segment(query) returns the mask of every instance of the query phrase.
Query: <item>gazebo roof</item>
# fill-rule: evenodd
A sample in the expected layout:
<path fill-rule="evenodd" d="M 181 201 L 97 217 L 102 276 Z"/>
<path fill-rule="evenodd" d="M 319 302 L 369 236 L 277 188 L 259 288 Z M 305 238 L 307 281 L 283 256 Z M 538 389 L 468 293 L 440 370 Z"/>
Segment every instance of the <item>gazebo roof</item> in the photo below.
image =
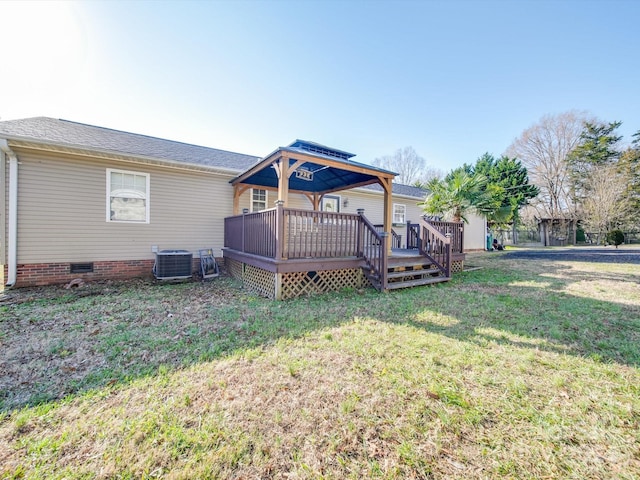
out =
<path fill-rule="evenodd" d="M 277 189 L 279 184 L 278 174 L 274 164 L 288 159 L 288 166 L 294 169 L 290 175 L 288 188 L 290 191 L 323 194 L 376 183 L 381 183 L 383 179 L 390 182 L 397 173 L 350 160 L 354 154 L 308 141 L 297 140 L 285 147 L 280 147 L 237 177 L 230 181 L 233 185 L 245 184 Z"/>

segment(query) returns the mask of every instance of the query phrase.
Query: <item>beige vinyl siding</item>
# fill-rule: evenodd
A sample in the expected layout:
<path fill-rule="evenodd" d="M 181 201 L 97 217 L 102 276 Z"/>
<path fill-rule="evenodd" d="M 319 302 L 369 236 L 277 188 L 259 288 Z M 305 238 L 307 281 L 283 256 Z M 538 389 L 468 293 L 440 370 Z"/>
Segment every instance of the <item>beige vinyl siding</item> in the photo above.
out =
<path fill-rule="evenodd" d="M 301 194 L 292 194 L 289 199 L 289 207 L 291 208 L 304 209 L 308 210 L 313 208 L 312 204 L 307 197 Z M 277 194 L 278 193 L 274 192 L 274 200 L 277 198 Z"/>
<path fill-rule="evenodd" d="M 5 270 L 3 267 L 7 261 L 7 257 L 8 253 L 7 248 L 8 222 L 8 178 L 9 174 L 8 169 L 9 167 L 4 152 L 0 152 L 0 271 L 0 278 Z M 4 279 L 1 277 L 0 290 L 4 284 Z"/>
<path fill-rule="evenodd" d="M 366 192 L 362 190 L 354 189 L 341 192 L 343 205 L 346 197 L 348 200 L 348 206 L 342 209 L 342 212 L 349 213 L 356 213 L 358 208 L 365 208 L 364 215 L 374 224 L 384 224 L 384 195 L 380 192 Z M 416 204 L 421 200 L 414 198 L 396 195 L 392 195 L 391 204 L 402 204 L 406 206 L 406 220 L 416 222 L 423 214 L 422 209 Z M 392 226 L 394 230 L 401 238 L 401 245 L 404 247 L 406 243 L 406 224 Z"/>
<path fill-rule="evenodd" d="M 337 192 L 329 195 L 340 197 L 341 203 L 340 212 L 356 214 L 359 208 L 365 208 L 365 215 L 374 223 L 383 223 L 384 195 L 380 192 L 368 192 L 354 189 Z M 421 208 L 417 206 L 419 199 L 394 195 L 391 202 L 407 205 L 407 219 L 416 220 L 423 214 Z M 289 208 L 312 209 L 312 204 L 305 195 L 292 193 L 289 196 Z M 248 190 L 241 195 L 239 204 L 241 209 L 250 207 L 251 195 L 251 190 Z M 268 190 L 268 208 L 273 208 L 277 199 L 277 191 Z M 348 206 L 344 206 L 345 199 L 348 199 Z"/>
<path fill-rule="evenodd" d="M 362 189 L 352 189 L 333 193 L 330 195 L 340 197 L 341 204 L 340 209 L 340 213 L 347 213 L 356 214 L 359 208 L 365 208 L 365 215 L 372 223 L 377 224 L 383 223 L 384 209 L 384 196 L 382 192 L 368 192 Z M 415 221 L 423 214 L 422 210 L 417 204 L 421 199 L 407 197 L 394 195 L 391 202 L 406 205 L 406 217 L 408 220 Z M 304 195 L 291 193 L 289 196 L 289 208 L 311 209 L 312 205 L 308 198 Z M 247 190 L 240 198 L 240 209 L 249 208 L 251 197 L 251 191 Z M 268 190 L 268 208 L 272 208 L 277 198 L 277 191 Z M 344 206 L 345 199 L 347 199 L 348 205 Z"/>
<path fill-rule="evenodd" d="M 476 250 L 482 250 L 486 249 L 487 224 L 485 218 L 475 214 L 469 214 L 466 218 L 470 221 L 464 225 L 464 247 L 465 251 Z"/>
<path fill-rule="evenodd" d="M 221 248 L 223 241 L 224 217 L 231 214 L 233 193 L 228 181 L 231 177 L 156 166 L 78 157 L 67 157 L 17 152 L 20 160 L 18 213 L 19 263 L 82 262 L 86 261 L 148 259 L 154 258 L 151 246 L 155 245 L 162 249 L 185 249 L 193 252 L 206 247 Z M 131 224 L 106 221 L 106 168 L 112 168 L 150 174 L 150 224 Z"/>
<path fill-rule="evenodd" d="M 365 217 L 369 219 L 374 224 L 383 223 L 384 209 L 384 194 L 375 192 L 367 193 L 359 192 L 355 190 L 347 190 L 340 192 L 342 204 L 345 198 L 349 198 L 348 205 L 346 208 L 341 204 L 341 212 L 356 214 L 358 209 L 363 208 Z"/>
<path fill-rule="evenodd" d="M 311 209 L 312 207 L 311 203 L 305 195 L 292 193 L 289 196 L 289 208 Z M 240 196 L 239 206 L 241 214 L 243 208 L 246 208 L 250 210 L 251 202 L 251 189 L 249 189 Z M 267 190 L 267 208 L 273 208 L 278 197 L 278 194 L 276 190 Z M 229 216 L 233 214 L 231 208 Z M 232 191 L 231 195 L 233 195 Z"/>
<path fill-rule="evenodd" d="M 406 206 L 406 220 L 416 223 L 418 219 L 424 215 L 424 212 L 421 206 L 416 205 L 424 199 L 419 200 L 415 199 L 406 199 L 398 198 L 395 203 L 404 203 Z"/>
<path fill-rule="evenodd" d="M 354 189 L 341 192 L 342 202 L 344 205 L 344 200 L 348 198 L 348 207 L 342 207 L 342 212 L 349 213 L 356 213 L 358 208 L 364 208 L 366 217 L 374 224 L 382 224 L 384 220 L 384 195 L 380 192 L 367 192 L 360 189 Z M 422 209 L 417 204 L 420 199 L 396 195 L 392 195 L 391 203 L 401 204 L 406 205 L 406 219 L 416 222 L 419 217 L 423 215 Z"/>

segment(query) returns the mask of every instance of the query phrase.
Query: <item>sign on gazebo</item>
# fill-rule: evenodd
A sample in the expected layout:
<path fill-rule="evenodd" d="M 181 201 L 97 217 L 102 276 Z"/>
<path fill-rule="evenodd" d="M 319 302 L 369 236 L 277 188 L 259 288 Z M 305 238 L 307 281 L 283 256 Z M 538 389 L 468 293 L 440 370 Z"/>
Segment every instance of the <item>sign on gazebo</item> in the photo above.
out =
<path fill-rule="evenodd" d="M 306 168 L 300 167 L 296 170 L 296 177 L 303 180 L 309 181 L 313 181 L 313 171 L 310 170 Z"/>

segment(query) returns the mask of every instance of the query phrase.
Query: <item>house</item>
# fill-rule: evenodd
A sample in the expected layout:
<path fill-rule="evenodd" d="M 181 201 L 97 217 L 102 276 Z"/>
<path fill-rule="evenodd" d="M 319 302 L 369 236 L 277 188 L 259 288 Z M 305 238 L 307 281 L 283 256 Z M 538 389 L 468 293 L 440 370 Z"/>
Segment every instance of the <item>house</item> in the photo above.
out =
<path fill-rule="evenodd" d="M 425 193 L 414 187 L 392 184 L 394 173 L 353 162 L 350 154 L 310 142 L 297 141 L 276 151 L 290 158 L 299 157 L 294 170 L 299 185 L 312 185 L 307 177 L 322 178 L 323 172 L 308 169 L 309 165 L 317 165 L 334 176 L 327 185 L 337 181 L 340 188 L 328 187 L 316 192 L 274 184 L 269 176 L 277 162 L 258 157 L 45 117 L 0 122 L 0 225 L 0 265 L 4 266 L 5 283 L 10 286 L 33 286 L 68 282 L 74 278 L 99 279 L 117 279 L 150 275 L 158 252 L 174 249 L 197 253 L 199 249 L 213 247 L 219 258 L 224 247 L 232 264 L 234 250 L 225 243 L 225 222 L 229 228 L 231 219 L 274 209 L 274 203 L 286 189 L 287 209 L 322 212 L 323 217 L 304 221 L 328 225 L 360 215 L 379 232 L 393 228 L 394 237 L 388 246 L 407 247 L 410 235 L 407 224 L 420 219 L 422 213 L 418 203 Z M 339 183 L 348 176 L 350 184 Z"/>

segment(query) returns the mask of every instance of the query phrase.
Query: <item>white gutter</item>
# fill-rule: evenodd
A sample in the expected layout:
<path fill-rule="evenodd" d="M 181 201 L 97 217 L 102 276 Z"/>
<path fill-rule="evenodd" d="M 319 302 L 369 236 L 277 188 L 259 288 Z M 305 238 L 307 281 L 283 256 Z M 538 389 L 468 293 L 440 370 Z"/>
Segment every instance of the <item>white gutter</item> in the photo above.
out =
<path fill-rule="evenodd" d="M 8 236 L 7 240 L 8 254 L 8 276 L 6 286 L 12 286 L 16 283 L 17 277 L 17 233 L 18 219 L 17 214 L 18 192 L 18 160 L 16 155 L 10 148 L 6 139 L 0 139 L 0 149 L 9 159 L 9 189 L 8 222 Z"/>

